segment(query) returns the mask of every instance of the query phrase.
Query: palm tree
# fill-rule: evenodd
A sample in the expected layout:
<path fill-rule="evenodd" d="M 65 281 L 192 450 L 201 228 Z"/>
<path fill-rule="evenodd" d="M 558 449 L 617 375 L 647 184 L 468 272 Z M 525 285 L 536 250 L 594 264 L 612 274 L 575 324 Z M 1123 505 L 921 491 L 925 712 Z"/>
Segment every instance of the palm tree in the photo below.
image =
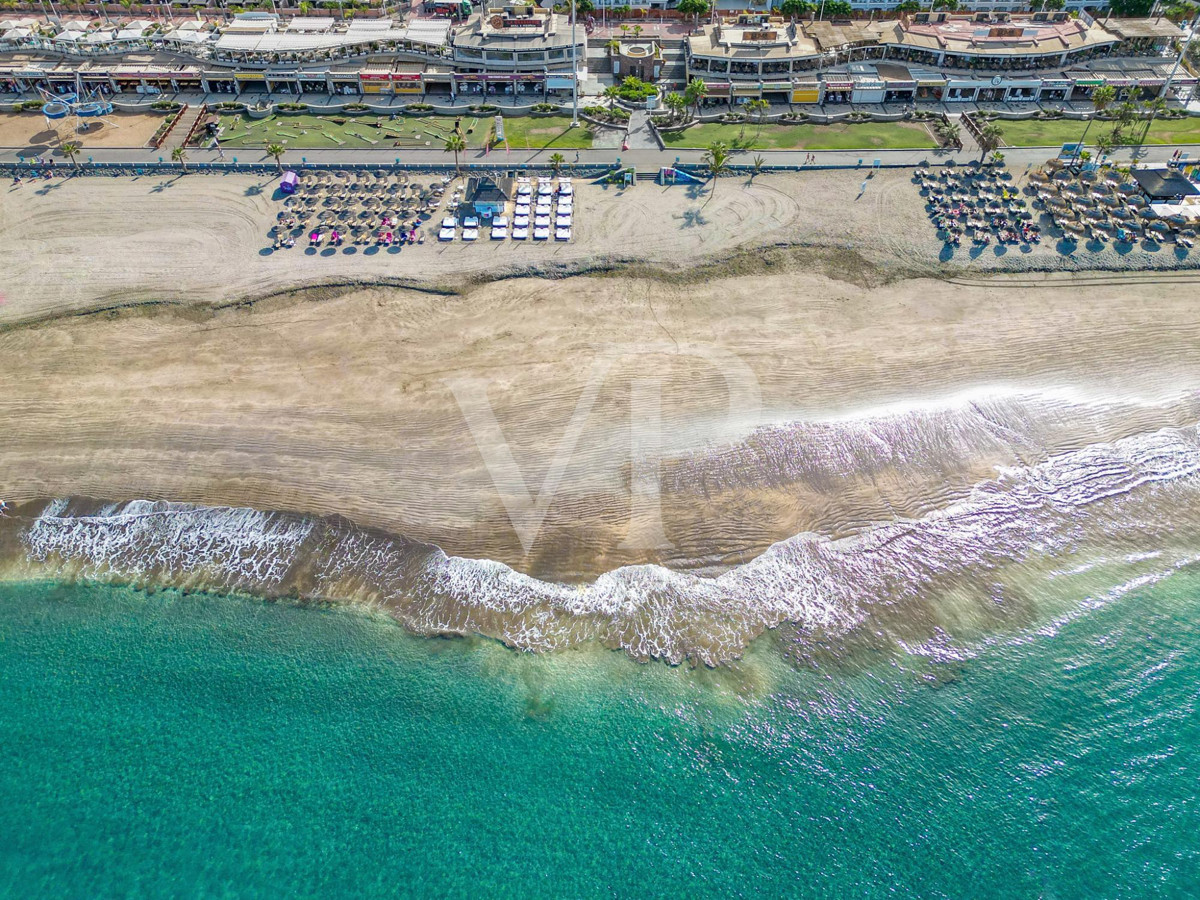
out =
<path fill-rule="evenodd" d="M 753 178 L 762 173 L 766 163 L 765 159 L 760 155 L 756 155 L 752 161 L 752 165 L 751 182 Z"/>
<path fill-rule="evenodd" d="M 639 24 L 634 24 L 631 29 L 635 40 L 638 38 L 643 30 L 643 27 Z"/>
<path fill-rule="evenodd" d="M 1099 154 L 1099 163 L 1103 163 L 1105 159 L 1113 150 L 1116 144 L 1116 137 L 1112 134 L 1106 134 L 1097 138 L 1095 142 L 1097 150 Z"/>
<path fill-rule="evenodd" d="M 613 84 L 603 90 L 603 95 L 609 102 L 610 107 L 613 106 L 620 95 L 620 86 Z"/>
<path fill-rule="evenodd" d="M 1147 118 L 1146 125 L 1139 143 L 1144 143 L 1148 137 L 1149 132 L 1157 115 L 1166 111 L 1167 105 L 1166 100 L 1160 97 L 1152 100 L 1145 104 L 1145 109 L 1150 113 Z"/>
<path fill-rule="evenodd" d="M 171 155 L 172 161 L 180 163 L 181 167 L 181 171 L 186 172 L 186 167 L 187 153 L 185 147 L 177 147 L 172 150 Z"/>
<path fill-rule="evenodd" d="M 550 156 L 548 161 L 556 177 L 565 163 L 565 158 L 562 153 L 556 152 Z"/>
<path fill-rule="evenodd" d="M 621 42 L 617 39 L 613 38 L 608 41 L 605 45 L 605 47 L 611 56 L 615 56 L 619 54 L 621 46 Z"/>
<path fill-rule="evenodd" d="M 980 163 L 990 153 L 998 149 L 1002 145 L 1003 130 L 1000 125 L 994 122 L 990 122 L 980 130 L 978 137 L 978 143 L 981 149 Z"/>
<path fill-rule="evenodd" d="M 684 95 L 688 105 L 695 108 L 697 117 L 699 116 L 700 104 L 707 92 L 707 87 L 705 82 L 701 79 L 697 77 L 693 77 L 686 86 Z"/>
<path fill-rule="evenodd" d="M 286 151 L 283 145 L 276 143 L 271 143 L 266 146 L 266 153 L 275 159 L 279 172 L 282 172 L 281 158 Z"/>
<path fill-rule="evenodd" d="M 455 156 L 455 166 L 456 172 L 460 172 L 459 161 L 459 153 L 466 150 L 466 143 L 461 134 L 453 133 L 446 138 L 444 150 L 448 152 L 453 152 Z"/>
<path fill-rule="evenodd" d="M 764 122 L 766 113 L 770 107 L 770 103 L 764 99 L 758 98 L 749 101 L 745 107 L 748 113 L 757 117 L 759 129 L 760 131 Z"/>
<path fill-rule="evenodd" d="M 71 161 L 73 166 L 77 167 L 77 163 L 74 157 L 81 151 L 81 145 L 76 142 L 72 142 L 68 141 L 61 144 L 59 148 L 60 153 L 68 157 Z"/>
<path fill-rule="evenodd" d="M 716 179 L 729 171 L 730 151 L 728 145 L 723 142 L 716 142 L 708 147 L 704 155 L 703 159 L 713 181 L 713 187 L 706 203 L 710 202 L 715 193 Z"/>
<path fill-rule="evenodd" d="M 1088 118 L 1084 131 L 1075 154 L 1076 159 L 1083 146 L 1089 129 L 1094 119 L 1113 103 L 1116 98 L 1116 88 L 1110 85 L 1103 85 L 1098 87 L 1092 92 L 1091 99 L 1095 108 L 1095 114 Z"/>
<path fill-rule="evenodd" d="M 950 146 L 961 147 L 960 139 L 961 129 L 957 123 L 950 122 L 946 120 L 941 120 L 936 127 L 937 132 L 943 141 L 945 146 Z"/>
<path fill-rule="evenodd" d="M 671 113 L 673 120 L 681 118 L 688 105 L 687 101 L 684 96 L 675 91 L 667 94 L 664 100 L 664 104 Z"/>

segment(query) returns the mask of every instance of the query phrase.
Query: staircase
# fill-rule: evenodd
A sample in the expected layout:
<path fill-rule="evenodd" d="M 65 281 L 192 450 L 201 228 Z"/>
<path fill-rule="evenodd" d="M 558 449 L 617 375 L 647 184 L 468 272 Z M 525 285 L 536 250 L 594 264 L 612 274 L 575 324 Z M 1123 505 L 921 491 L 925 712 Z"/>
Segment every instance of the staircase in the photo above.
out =
<path fill-rule="evenodd" d="M 186 107 L 180 114 L 179 119 L 175 122 L 161 148 L 167 151 L 185 146 L 200 119 L 206 110 L 206 105 L 202 103 L 197 105 Z"/>

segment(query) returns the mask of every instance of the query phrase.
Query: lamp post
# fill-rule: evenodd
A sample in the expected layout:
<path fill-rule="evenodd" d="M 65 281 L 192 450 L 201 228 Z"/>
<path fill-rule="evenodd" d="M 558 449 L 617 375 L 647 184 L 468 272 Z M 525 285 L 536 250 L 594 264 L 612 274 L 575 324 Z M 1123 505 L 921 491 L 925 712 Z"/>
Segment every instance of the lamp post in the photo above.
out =
<path fill-rule="evenodd" d="M 578 92 L 578 75 L 576 29 L 577 23 L 576 0 L 571 0 L 571 35 L 572 49 L 571 53 L 572 67 L 572 87 L 573 103 L 571 127 L 578 127 L 579 123 Z"/>
<path fill-rule="evenodd" d="M 1167 98 L 1172 82 L 1176 75 L 1188 50 L 1190 44 L 1195 34 L 1197 22 L 1193 21 L 1190 26 L 1187 37 L 1183 44 L 1173 67 L 1160 92 L 1159 97 L 1164 100 Z"/>

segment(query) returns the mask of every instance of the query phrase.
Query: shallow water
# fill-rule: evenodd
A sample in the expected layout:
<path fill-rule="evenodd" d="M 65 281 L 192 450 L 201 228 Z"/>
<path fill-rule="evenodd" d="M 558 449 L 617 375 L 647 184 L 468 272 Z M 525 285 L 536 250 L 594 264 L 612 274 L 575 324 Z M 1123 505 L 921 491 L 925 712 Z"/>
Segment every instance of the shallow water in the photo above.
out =
<path fill-rule="evenodd" d="M 0 798 L 0 893 L 9 896 L 333 896 L 337 895 L 752 896 L 1091 897 L 1192 896 L 1200 868 L 1199 767 L 1200 573 L 1188 568 L 1164 580 L 1094 596 L 1057 621 L 983 643 L 958 663 L 870 653 L 800 672 L 788 668 L 768 636 L 733 668 L 710 671 L 635 664 L 619 653 L 588 648 L 542 655 L 516 654 L 489 641 L 415 639 L 383 617 L 209 595 L 88 585 L 23 584 L 0 587 Z"/>

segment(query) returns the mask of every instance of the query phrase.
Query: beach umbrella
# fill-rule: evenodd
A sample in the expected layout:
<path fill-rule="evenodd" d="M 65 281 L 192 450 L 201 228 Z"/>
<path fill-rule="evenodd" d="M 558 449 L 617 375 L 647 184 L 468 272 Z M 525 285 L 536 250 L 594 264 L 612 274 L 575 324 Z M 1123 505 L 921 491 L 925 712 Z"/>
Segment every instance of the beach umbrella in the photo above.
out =
<path fill-rule="evenodd" d="M 1180 228 L 1188 226 L 1190 220 L 1184 216 L 1178 213 L 1174 213 L 1166 218 L 1166 221 L 1173 226 Z"/>

